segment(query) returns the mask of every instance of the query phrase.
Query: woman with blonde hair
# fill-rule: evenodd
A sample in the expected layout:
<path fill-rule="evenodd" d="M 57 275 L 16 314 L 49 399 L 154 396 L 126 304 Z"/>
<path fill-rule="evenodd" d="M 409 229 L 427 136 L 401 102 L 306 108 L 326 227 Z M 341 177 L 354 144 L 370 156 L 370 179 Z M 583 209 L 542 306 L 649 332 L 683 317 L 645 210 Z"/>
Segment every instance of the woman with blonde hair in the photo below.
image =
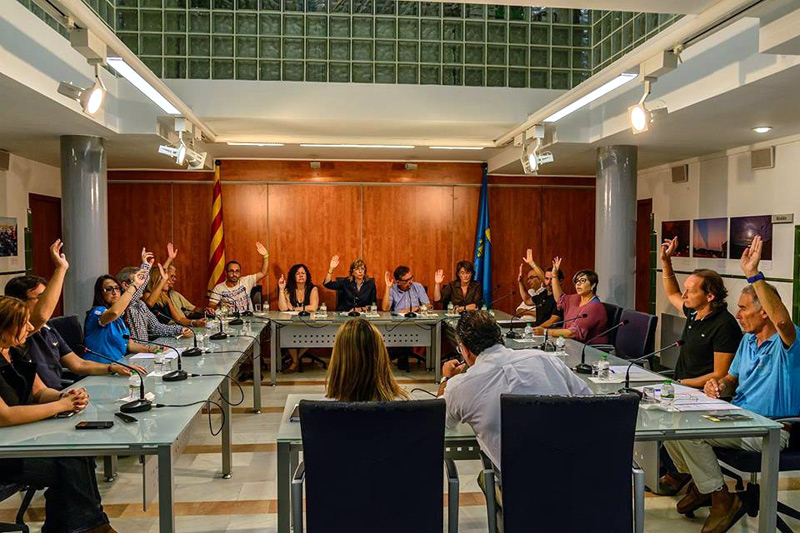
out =
<path fill-rule="evenodd" d="M 327 375 L 326 397 L 340 401 L 390 401 L 409 398 L 408 394 L 398 385 L 391 371 L 391 365 L 388 353 L 381 334 L 368 320 L 358 318 L 350 320 L 341 326 L 337 333 Z"/>
<path fill-rule="evenodd" d="M 367 312 L 370 306 L 377 304 L 377 297 L 375 281 L 367 276 L 367 267 L 365 262 L 361 259 L 354 260 L 349 267 L 349 276 L 332 278 L 333 272 L 339 264 L 340 260 L 338 255 L 334 255 L 330 262 L 326 277 L 323 282 L 324 288 L 337 291 L 337 311 Z"/>

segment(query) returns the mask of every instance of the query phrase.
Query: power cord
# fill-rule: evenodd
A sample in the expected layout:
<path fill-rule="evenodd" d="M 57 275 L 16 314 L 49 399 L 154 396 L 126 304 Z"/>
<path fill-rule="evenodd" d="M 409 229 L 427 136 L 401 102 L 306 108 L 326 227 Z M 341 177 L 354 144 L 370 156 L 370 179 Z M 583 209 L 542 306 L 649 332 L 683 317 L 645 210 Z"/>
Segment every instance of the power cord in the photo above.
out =
<path fill-rule="evenodd" d="M 155 408 L 164 408 L 173 407 L 177 408 L 184 407 L 188 407 L 201 404 L 207 404 L 208 416 L 209 430 L 212 436 L 218 436 L 224 428 L 227 421 L 226 419 L 224 410 L 221 404 L 215 401 L 209 399 L 207 400 L 203 400 L 186 404 L 155 404 Z M 220 409 L 222 420 L 219 429 L 215 432 L 213 428 L 211 408 L 210 403 L 216 406 Z"/>

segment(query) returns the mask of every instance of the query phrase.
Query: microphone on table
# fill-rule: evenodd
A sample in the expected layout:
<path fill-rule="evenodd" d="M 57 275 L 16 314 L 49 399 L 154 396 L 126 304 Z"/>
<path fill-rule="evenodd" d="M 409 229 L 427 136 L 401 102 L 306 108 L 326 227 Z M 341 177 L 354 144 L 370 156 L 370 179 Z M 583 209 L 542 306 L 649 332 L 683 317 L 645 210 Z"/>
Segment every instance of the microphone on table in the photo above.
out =
<path fill-rule="evenodd" d="M 152 341 L 132 337 L 128 335 L 123 335 L 123 338 L 144 344 L 149 344 L 169 349 L 175 350 L 178 355 L 177 358 L 178 369 L 167 373 L 162 376 L 162 381 L 170 382 L 174 382 L 186 380 L 190 375 L 184 370 L 182 368 L 181 354 L 172 346 Z"/>
<path fill-rule="evenodd" d="M 361 313 L 356 310 L 358 307 L 358 293 L 354 294 L 354 305 L 353 309 L 349 312 L 348 311 L 348 316 L 352 317 L 356 317 L 360 316 Z"/>
<path fill-rule="evenodd" d="M 180 354 L 181 356 L 194 357 L 202 355 L 202 350 L 198 347 L 197 342 L 197 337 L 196 332 L 193 331 L 194 347 L 185 349 Z M 156 310 L 150 310 L 158 316 L 165 318 L 170 318 L 160 312 Z"/>
<path fill-rule="evenodd" d="M 506 338 L 514 339 L 521 338 L 521 335 L 513 330 L 514 319 L 519 318 L 524 315 L 525 309 L 523 311 L 516 313 L 512 316 L 508 326 L 510 330 L 505 334 Z"/>
<path fill-rule="evenodd" d="M 502 296 L 495 299 L 489 303 L 487 307 L 488 309 L 492 309 L 496 303 L 497 303 L 508 298 L 516 293 L 516 289 Z M 494 288 L 497 289 L 500 287 L 500 284 L 499 284 Z"/>
<path fill-rule="evenodd" d="M 234 300 L 228 296 L 217 292 L 213 290 L 207 290 L 207 293 L 210 294 L 220 296 L 221 300 L 227 300 L 234 308 L 233 316 L 235 317 L 233 320 L 229 321 L 229 325 L 235 326 L 244 324 L 241 318 L 241 313 L 235 309 L 236 305 Z"/>
<path fill-rule="evenodd" d="M 130 370 L 138 376 L 140 380 L 140 395 L 139 399 L 128 402 L 120 406 L 120 411 L 124 413 L 134 413 L 148 411 L 152 409 L 152 401 L 145 399 L 145 390 L 143 377 L 140 372 L 133 367 L 123 362 L 114 359 L 109 356 L 99 353 L 83 345 L 79 345 L 83 348 L 84 353 L 88 352 L 102 359 L 124 367 Z"/>
<path fill-rule="evenodd" d="M 626 375 L 624 385 L 618 392 L 621 393 L 633 393 L 638 395 L 641 400 L 643 393 L 640 391 L 630 387 L 630 371 L 633 364 L 639 361 L 647 359 L 655 355 L 674 347 L 679 347 L 686 343 L 681 339 L 667 346 L 635 359 L 631 359 L 626 371 Z"/>
<path fill-rule="evenodd" d="M 550 326 L 548 328 L 544 328 L 545 337 L 544 344 L 544 348 L 546 352 L 548 338 L 548 331 L 550 327 L 556 326 L 560 326 L 567 323 L 580 319 L 589 317 L 587 313 L 583 313 L 575 317 L 568 319 L 563 319 L 554 323 Z"/>
<path fill-rule="evenodd" d="M 416 314 L 413 310 L 413 300 L 411 294 L 411 293 L 413 289 L 413 281 L 412 284 L 408 291 L 406 291 L 408 295 L 409 301 L 409 311 L 403 315 L 406 318 L 413 318 L 417 317 L 417 312 Z"/>
<path fill-rule="evenodd" d="M 230 321 L 229 320 L 229 325 L 234 326 L 243 325 L 242 315 L 238 310 L 233 313 L 234 319 Z"/>
<path fill-rule="evenodd" d="M 575 366 L 573 369 L 576 373 L 583 374 L 592 374 L 592 367 L 585 363 L 585 352 L 587 347 L 591 341 L 601 337 L 613 331 L 623 327 L 629 323 L 628 318 L 615 325 L 587 340 L 584 344 L 581 354 L 581 363 Z"/>

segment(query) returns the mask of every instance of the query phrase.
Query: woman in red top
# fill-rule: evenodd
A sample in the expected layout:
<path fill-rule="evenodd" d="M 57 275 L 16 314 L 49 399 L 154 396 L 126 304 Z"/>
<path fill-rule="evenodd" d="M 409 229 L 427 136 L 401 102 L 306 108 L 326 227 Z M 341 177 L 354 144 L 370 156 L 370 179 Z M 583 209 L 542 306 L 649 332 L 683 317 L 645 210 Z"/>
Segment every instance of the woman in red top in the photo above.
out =
<path fill-rule="evenodd" d="M 565 294 L 562 289 L 560 280 L 556 274 L 561 265 L 562 258 L 556 256 L 553 261 L 553 295 L 558 305 L 558 310 L 563 311 L 564 320 L 562 328 L 547 328 L 547 333 L 550 338 L 561 336 L 583 342 L 592 338 L 592 344 L 607 344 L 609 338 L 605 335 L 593 338 L 599 333 L 607 329 L 608 320 L 605 308 L 595 293 L 598 282 L 598 276 L 596 272 L 586 269 L 578 271 L 573 278 L 577 294 Z M 536 334 L 544 334 L 544 328 L 537 328 Z M 577 318 L 584 313 L 585 317 Z"/>

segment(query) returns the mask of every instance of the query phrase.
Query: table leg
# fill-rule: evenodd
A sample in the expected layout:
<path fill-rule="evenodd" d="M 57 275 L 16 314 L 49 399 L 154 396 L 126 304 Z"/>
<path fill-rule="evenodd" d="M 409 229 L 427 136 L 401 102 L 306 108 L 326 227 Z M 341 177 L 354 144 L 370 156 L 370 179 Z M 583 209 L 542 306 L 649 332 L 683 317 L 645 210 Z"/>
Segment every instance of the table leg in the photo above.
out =
<path fill-rule="evenodd" d="M 279 344 L 277 323 L 274 321 L 270 321 L 270 329 L 271 333 L 270 338 L 270 382 L 271 386 L 276 386 L 276 377 L 278 360 L 279 360 L 277 356 L 279 352 L 278 344 Z"/>
<path fill-rule="evenodd" d="M 277 511 L 278 533 L 289 533 L 290 529 L 290 516 L 291 512 L 290 495 L 291 476 L 290 467 L 290 447 L 289 443 L 277 442 Z"/>
<path fill-rule="evenodd" d="M 435 329 L 433 332 L 435 339 L 434 358 L 434 362 L 435 382 L 438 383 L 441 378 L 441 344 L 442 346 L 441 337 L 441 326 L 442 322 L 440 321 L 436 323 Z"/>
<path fill-rule="evenodd" d="M 174 498 L 174 477 L 172 459 L 172 447 L 169 445 L 165 446 L 159 446 L 158 451 L 159 520 L 159 529 L 160 533 L 172 533 L 176 531 L 175 517 L 173 512 Z"/>
<path fill-rule="evenodd" d="M 254 413 L 261 413 L 261 383 L 262 379 L 261 374 L 261 358 L 260 333 L 259 338 L 254 340 L 253 345 L 253 409 Z"/>
<path fill-rule="evenodd" d="M 117 476 L 117 470 L 118 458 L 115 454 L 110 456 L 103 456 L 104 470 L 104 476 L 106 482 L 111 482 L 115 480 Z"/>
<path fill-rule="evenodd" d="M 220 403 L 223 413 L 223 417 L 225 424 L 222 429 L 222 475 L 223 479 L 230 479 L 232 475 L 232 411 L 230 403 L 231 391 L 230 379 L 224 379 L 219 391 L 223 399 Z"/>
<path fill-rule="evenodd" d="M 778 480 L 779 475 L 778 464 L 780 449 L 780 429 L 772 429 L 763 437 L 762 446 L 761 483 L 759 513 L 759 531 L 763 533 L 776 531 Z"/>
<path fill-rule="evenodd" d="M 299 451 L 289 451 L 289 469 L 290 481 L 289 485 L 291 489 L 291 479 L 296 471 L 299 463 Z M 295 531 L 294 517 L 291 511 L 293 504 L 294 504 L 291 500 L 291 490 L 290 492 L 289 514 L 290 516 L 290 527 Z"/>

